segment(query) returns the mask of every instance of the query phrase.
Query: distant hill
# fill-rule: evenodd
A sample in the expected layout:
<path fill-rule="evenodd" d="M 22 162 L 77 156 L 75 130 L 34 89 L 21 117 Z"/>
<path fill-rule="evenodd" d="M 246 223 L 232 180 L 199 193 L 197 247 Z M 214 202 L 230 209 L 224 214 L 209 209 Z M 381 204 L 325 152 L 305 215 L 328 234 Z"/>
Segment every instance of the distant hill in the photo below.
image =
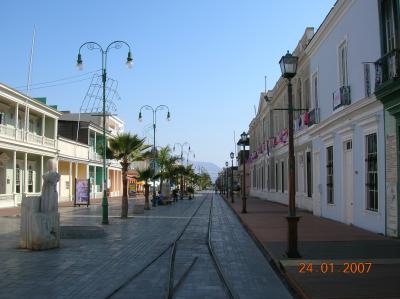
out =
<path fill-rule="evenodd" d="M 208 172 L 213 182 L 213 184 L 218 176 L 218 172 L 222 171 L 221 170 L 216 164 L 209 162 L 193 161 L 189 161 L 189 163 L 193 164 L 193 167 L 197 173 L 201 172 L 201 170 Z"/>

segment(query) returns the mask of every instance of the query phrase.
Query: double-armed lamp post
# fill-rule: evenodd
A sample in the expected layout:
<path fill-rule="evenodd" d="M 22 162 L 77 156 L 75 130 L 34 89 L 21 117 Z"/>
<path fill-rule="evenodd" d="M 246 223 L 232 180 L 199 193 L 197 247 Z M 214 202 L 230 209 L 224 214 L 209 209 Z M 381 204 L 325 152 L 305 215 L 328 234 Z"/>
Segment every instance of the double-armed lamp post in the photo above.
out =
<path fill-rule="evenodd" d="M 112 41 L 104 50 L 101 45 L 95 42 L 86 42 L 81 45 L 78 52 L 77 62 L 77 66 L 79 70 L 83 70 L 83 62 L 81 53 L 81 49 L 85 46 L 90 50 L 97 50 L 101 53 L 102 65 L 102 101 L 103 107 L 102 111 L 103 129 L 103 153 L 102 151 L 103 159 L 103 187 L 102 210 L 102 224 L 109 224 L 108 215 L 108 210 L 107 187 L 107 182 L 108 178 L 106 164 L 106 151 L 107 147 L 106 134 L 106 93 L 107 71 L 106 69 L 107 65 L 107 58 L 109 51 L 114 48 L 119 49 L 125 44 L 128 48 L 128 53 L 126 63 L 127 67 L 131 69 L 133 60 L 132 58 L 130 45 L 124 41 Z"/>
<path fill-rule="evenodd" d="M 234 196 L 233 189 L 233 165 L 234 153 L 232 152 L 230 153 L 231 163 L 231 188 L 230 192 L 231 198 L 231 202 L 234 203 L 234 198 L 233 194 Z"/>
<path fill-rule="evenodd" d="M 152 164 L 154 172 L 155 174 L 156 170 L 156 150 L 157 152 L 156 145 L 156 130 L 157 116 L 157 112 L 161 110 L 167 110 L 167 121 L 170 121 L 170 114 L 169 107 L 165 105 L 160 105 L 155 108 L 151 106 L 147 105 L 143 105 L 140 109 L 139 114 L 139 121 L 142 121 L 142 111 L 143 109 L 151 111 L 152 113 L 153 119 L 152 117 L 153 123 L 153 155 Z M 156 197 L 155 179 L 153 176 L 153 207 L 157 206 L 156 205 L 156 201 L 155 199 Z"/>
<path fill-rule="evenodd" d="M 191 151 L 191 147 L 189 143 L 187 142 L 182 143 L 184 144 L 179 143 L 175 143 L 173 147 L 173 151 L 175 151 L 175 147 L 176 145 L 180 147 L 181 150 L 180 157 L 183 164 L 183 155 L 184 147 L 187 146 L 188 146 L 188 150 L 189 152 Z M 183 184 L 183 175 L 181 172 L 180 183 L 180 198 L 182 201 L 183 197 L 183 191 L 184 193 Z"/>

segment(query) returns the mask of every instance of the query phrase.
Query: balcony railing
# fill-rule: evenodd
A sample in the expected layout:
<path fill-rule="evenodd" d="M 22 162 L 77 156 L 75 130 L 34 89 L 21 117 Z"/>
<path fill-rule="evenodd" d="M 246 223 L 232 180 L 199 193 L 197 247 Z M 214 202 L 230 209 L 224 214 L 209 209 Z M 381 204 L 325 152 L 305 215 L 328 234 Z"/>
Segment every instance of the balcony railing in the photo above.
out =
<path fill-rule="evenodd" d="M 350 86 L 343 86 L 333 93 L 333 110 L 345 105 L 350 105 L 351 103 L 351 99 Z"/>
<path fill-rule="evenodd" d="M 34 133 L 25 131 L 20 129 L 16 129 L 15 127 L 11 126 L 4 125 L 0 125 L 0 136 L 15 140 L 21 141 L 25 141 L 29 143 L 36 144 L 45 145 L 43 146 L 55 148 L 56 147 L 55 140 L 47 137 L 43 137 Z"/>
<path fill-rule="evenodd" d="M 385 83 L 389 81 L 399 79 L 400 75 L 400 49 L 395 49 L 385 55 L 375 62 L 375 84 L 377 90 Z"/>
<path fill-rule="evenodd" d="M 318 124 L 320 120 L 320 115 L 319 110 L 320 112 L 319 108 L 315 108 L 311 110 L 310 110 L 308 114 L 309 118 L 308 126 L 310 127 L 311 126 L 315 124 Z"/>

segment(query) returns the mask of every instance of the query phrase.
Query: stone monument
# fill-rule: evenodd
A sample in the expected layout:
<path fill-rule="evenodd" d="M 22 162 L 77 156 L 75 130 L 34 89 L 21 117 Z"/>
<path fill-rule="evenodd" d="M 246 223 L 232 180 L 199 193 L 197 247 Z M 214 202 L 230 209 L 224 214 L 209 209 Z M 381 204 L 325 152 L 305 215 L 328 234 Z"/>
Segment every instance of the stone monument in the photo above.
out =
<path fill-rule="evenodd" d="M 56 170 L 56 159 L 52 159 L 47 162 L 48 173 L 43 175 L 43 183 L 41 196 L 35 197 L 23 197 L 21 207 L 21 220 L 20 243 L 20 247 L 35 250 L 43 250 L 55 248 L 58 248 L 60 244 L 60 215 L 58 212 L 58 200 L 57 183 L 60 177 Z"/>

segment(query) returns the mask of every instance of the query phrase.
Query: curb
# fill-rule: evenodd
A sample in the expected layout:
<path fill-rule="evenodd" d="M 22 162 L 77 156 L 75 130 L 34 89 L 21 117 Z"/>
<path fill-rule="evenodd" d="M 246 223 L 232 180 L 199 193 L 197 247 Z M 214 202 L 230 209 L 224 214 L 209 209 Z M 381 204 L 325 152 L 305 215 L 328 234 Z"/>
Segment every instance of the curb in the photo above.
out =
<path fill-rule="evenodd" d="M 292 279 L 286 272 L 284 268 L 280 262 L 274 256 L 262 243 L 256 236 L 250 228 L 242 219 L 238 214 L 238 213 L 232 206 L 228 198 L 226 198 L 221 194 L 221 198 L 225 200 L 227 205 L 233 212 L 239 221 L 253 240 L 262 253 L 278 276 L 283 283 L 288 289 L 290 293 L 295 298 L 307 299 L 311 299 L 304 291 L 299 284 Z"/>

